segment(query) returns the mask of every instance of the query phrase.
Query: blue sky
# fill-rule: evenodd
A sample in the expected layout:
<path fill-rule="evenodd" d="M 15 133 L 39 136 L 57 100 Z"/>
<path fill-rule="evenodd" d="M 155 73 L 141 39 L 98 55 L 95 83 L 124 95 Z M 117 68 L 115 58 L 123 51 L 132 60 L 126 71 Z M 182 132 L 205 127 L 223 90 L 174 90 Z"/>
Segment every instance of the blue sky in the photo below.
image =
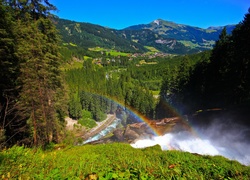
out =
<path fill-rule="evenodd" d="M 222 26 L 230 24 L 236 24 L 243 20 L 245 14 L 247 13 L 250 6 L 250 0 L 72 0 L 68 1 L 64 0 L 50 0 L 50 2 L 56 6 L 59 11 L 53 13 L 60 17 L 60 18 L 72 20 L 79 22 L 87 22 L 116 29 L 121 29 L 133 25 L 149 23 L 156 19 L 161 19 L 175 22 L 181 24 L 189 25 L 204 28 L 211 26 Z"/>

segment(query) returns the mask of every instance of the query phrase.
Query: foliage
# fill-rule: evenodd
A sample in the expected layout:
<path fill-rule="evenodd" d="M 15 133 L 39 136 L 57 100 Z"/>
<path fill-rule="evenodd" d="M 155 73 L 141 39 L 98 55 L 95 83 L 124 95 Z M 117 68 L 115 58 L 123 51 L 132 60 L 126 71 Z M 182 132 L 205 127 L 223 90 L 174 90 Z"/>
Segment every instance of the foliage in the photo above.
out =
<path fill-rule="evenodd" d="M 96 122 L 92 119 L 86 119 L 82 118 L 78 120 L 78 124 L 82 124 L 80 125 L 87 127 L 88 128 L 92 128 L 96 126 Z"/>
<path fill-rule="evenodd" d="M 206 109 L 216 107 L 226 108 L 232 106 L 234 106 L 246 103 L 250 101 L 250 81 L 249 68 L 250 60 L 249 48 L 250 11 L 245 16 L 244 20 L 236 26 L 231 35 L 228 35 L 226 29 L 224 28 L 211 54 L 204 54 L 195 66 L 191 66 L 181 70 L 177 78 L 178 83 L 174 91 L 170 90 L 174 87 L 166 85 L 170 82 L 164 81 L 162 89 L 162 98 L 166 99 L 172 103 L 172 105 L 180 110 L 184 113 L 191 113 L 199 109 Z"/>
<path fill-rule="evenodd" d="M 15 179 L 84 179 L 91 176 L 101 179 L 188 179 L 250 179 L 250 167 L 242 165 L 235 161 L 231 161 L 220 156 L 203 156 L 189 153 L 176 151 L 162 151 L 159 146 L 156 146 L 144 149 L 133 149 L 129 144 L 107 144 L 105 145 L 88 145 L 72 147 L 56 146 L 55 150 L 45 151 L 38 149 L 31 149 L 15 146 L 10 149 L 5 150 L 0 153 L 1 160 L 0 171 L 2 178 Z"/>
<path fill-rule="evenodd" d="M 3 129 L 6 137 L 5 145 L 19 143 L 23 143 L 27 145 L 44 146 L 48 143 L 55 142 L 59 142 L 62 136 L 63 120 L 65 113 L 65 106 L 60 102 L 66 99 L 64 89 L 59 68 L 61 61 L 59 53 L 59 38 L 54 25 L 49 17 L 49 11 L 56 8 L 46 0 L 44 1 L 15 1 L 15 4 L 11 1 L 1 1 L 1 17 L 6 16 L 0 20 L 3 25 L 1 31 L 1 55 L 1 72 L 2 70 L 1 79 L 6 77 L 6 81 L 1 82 L 0 94 L 1 104 L 1 113 L 0 120 L 3 125 L 0 129 Z"/>
<path fill-rule="evenodd" d="M 15 109 L 15 99 L 17 95 L 18 91 L 15 87 L 16 87 L 16 83 L 19 73 L 18 65 L 19 63 L 18 59 L 15 54 L 16 47 L 15 40 L 15 25 L 14 18 L 11 14 L 11 8 L 4 6 L 2 2 L 0 5 L 0 123 L 0 147 L 11 137 L 7 134 L 12 134 L 12 135 L 16 133 L 16 129 L 10 127 L 13 122 L 14 115 Z M 20 126 L 24 126 L 24 124 L 20 123 Z"/>
<path fill-rule="evenodd" d="M 55 19 L 57 28 L 60 32 L 62 39 L 64 43 L 71 43 L 75 44 L 80 47 L 86 48 L 100 47 L 108 49 L 114 49 L 118 51 L 127 52 L 143 52 L 147 50 L 141 45 L 137 43 L 127 40 L 124 38 L 120 37 L 118 31 L 113 29 L 103 27 L 98 25 L 94 25 L 89 23 L 79 23 L 67 20 L 61 19 Z"/>
<path fill-rule="evenodd" d="M 171 106 L 177 108 L 178 112 L 182 114 L 187 113 L 187 111 L 191 112 L 195 110 L 194 103 L 200 100 L 199 98 L 195 97 L 199 93 L 197 89 L 198 84 L 195 83 L 191 84 L 192 73 L 197 66 L 203 62 L 208 61 L 211 53 L 210 51 L 206 51 L 201 53 L 190 55 L 181 56 L 177 56 L 172 58 L 172 65 L 169 61 L 169 68 L 166 72 L 163 77 L 163 81 L 160 88 L 160 99 L 157 105 L 156 110 L 156 116 L 159 120 L 159 118 L 169 117 L 179 115 L 174 111 L 172 110 Z M 195 76 L 199 82 L 203 82 L 200 76 Z M 190 87 L 191 90 L 185 91 L 187 87 Z M 166 107 L 166 103 L 170 105 L 170 107 Z"/>
<path fill-rule="evenodd" d="M 147 115 L 151 116 L 153 115 L 154 103 L 153 96 L 146 86 L 137 82 L 139 81 L 130 77 L 132 72 L 128 69 L 123 71 L 115 70 L 115 68 L 105 67 L 100 66 L 93 63 L 92 60 L 85 60 L 83 64 L 83 68 L 77 69 L 72 69 L 66 72 L 66 79 L 72 92 L 71 99 L 69 105 L 69 112 L 70 116 L 77 119 L 80 118 L 79 113 L 82 109 L 86 110 L 91 112 L 94 120 L 99 121 L 105 119 L 104 115 L 107 113 L 115 113 L 117 107 L 117 103 L 115 108 L 112 104 L 115 104 L 109 99 L 114 99 L 124 105 L 130 106 Z M 78 115 L 75 113 L 78 112 Z"/>
<path fill-rule="evenodd" d="M 119 56 L 128 56 L 129 54 L 130 53 L 119 52 L 115 50 L 113 50 L 105 49 L 100 47 L 97 47 L 93 48 L 89 48 L 90 51 L 105 52 L 107 52 L 104 54 L 111 56 L 116 56 L 114 57 Z"/>

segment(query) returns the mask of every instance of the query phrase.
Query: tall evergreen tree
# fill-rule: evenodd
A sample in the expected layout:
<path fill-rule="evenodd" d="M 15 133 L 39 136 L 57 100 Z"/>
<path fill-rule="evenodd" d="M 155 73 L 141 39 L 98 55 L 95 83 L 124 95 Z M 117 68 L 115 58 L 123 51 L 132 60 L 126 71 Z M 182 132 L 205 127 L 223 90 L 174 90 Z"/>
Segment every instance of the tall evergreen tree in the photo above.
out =
<path fill-rule="evenodd" d="M 64 123 L 63 116 L 63 107 L 59 102 L 64 96 L 63 91 L 64 87 L 61 80 L 61 74 L 59 70 L 60 63 L 61 63 L 58 44 L 59 40 L 57 30 L 52 22 L 48 17 L 49 11 L 56 8 L 46 0 L 44 1 L 39 0 L 37 1 L 33 0 L 29 1 L 7 0 L 1 2 L 0 13 L 1 18 L 0 21 L 1 26 L 0 31 L 0 58 L 1 62 L 0 103 L 0 139 L 4 140 L 3 135 L 6 137 L 4 142 L 9 144 L 20 143 L 28 143 L 37 146 L 43 146 L 53 141 L 59 142 L 61 134 L 61 129 Z"/>
<path fill-rule="evenodd" d="M 228 80 L 226 75 L 229 70 L 230 59 L 231 57 L 232 50 L 232 46 L 230 42 L 230 37 L 226 32 L 226 28 L 224 28 L 219 37 L 219 40 L 217 41 L 210 58 L 211 62 L 207 70 L 206 77 L 207 75 L 206 97 L 207 97 L 206 101 L 211 102 L 211 106 L 221 106 L 225 101 L 226 103 L 228 95 L 226 95 L 228 91 L 232 86 L 232 85 Z"/>
<path fill-rule="evenodd" d="M 202 61 L 197 64 L 189 77 L 189 81 L 182 93 L 184 97 L 181 103 L 186 104 L 194 110 L 218 107 L 225 107 L 237 105 L 248 102 L 250 101 L 250 76 L 249 72 L 250 66 L 250 55 L 249 51 L 250 33 L 250 9 L 245 16 L 243 21 L 239 23 L 233 31 L 231 35 L 227 35 L 225 27 L 223 30 L 211 54 L 210 58 L 204 56 Z"/>
<path fill-rule="evenodd" d="M 16 45 L 15 41 L 16 37 L 15 32 L 15 24 L 11 9 L 5 5 L 1 1 L 0 8 L 0 147 L 3 142 L 9 141 L 13 135 L 18 132 L 13 132 L 12 123 L 14 120 L 15 105 L 16 99 L 18 93 L 16 87 L 16 82 L 19 72 L 19 68 L 18 70 L 19 64 L 18 59 L 15 54 L 16 49 Z"/>
<path fill-rule="evenodd" d="M 209 101 L 220 106 L 230 105 L 234 104 L 238 104 L 250 99 L 249 88 L 250 81 L 249 68 L 250 60 L 249 47 L 250 35 L 249 37 L 250 29 L 250 11 L 245 16 L 244 20 L 237 25 L 233 31 L 231 36 L 227 35 L 225 29 L 221 32 L 220 38 L 217 42 L 212 52 L 211 62 L 208 68 L 207 74 L 208 80 L 206 90 L 207 102 Z"/>
<path fill-rule="evenodd" d="M 230 68 L 233 72 L 230 72 L 230 79 L 234 77 L 235 88 L 234 89 L 234 97 L 235 103 L 240 103 L 250 99 L 250 53 L 249 49 L 250 45 L 250 8 L 249 8 L 247 13 L 244 18 L 242 22 L 240 22 L 236 28 L 232 33 L 232 41 L 234 49 L 233 58 L 232 56 L 232 61 L 230 64 Z"/>
<path fill-rule="evenodd" d="M 31 17 L 37 19 L 42 16 L 47 16 L 51 10 L 56 10 L 56 7 L 49 2 L 49 0 L 3 0 L 4 4 L 9 6 L 16 11 L 14 15 L 18 15 L 18 17 L 22 18 L 22 15 L 26 13 L 26 12 L 30 13 Z"/>
<path fill-rule="evenodd" d="M 60 64 L 58 42 L 58 37 L 54 26 L 48 18 L 40 18 L 34 22 L 28 14 L 27 15 L 26 22 L 21 22 L 22 31 L 19 32 L 20 42 L 18 50 L 18 57 L 21 59 L 20 68 L 21 73 L 19 79 L 21 86 L 20 98 L 18 104 L 19 110 L 24 117 L 28 119 L 29 124 L 32 129 L 34 146 L 43 145 L 57 139 L 57 128 L 58 120 L 56 117 L 56 111 L 55 107 L 56 101 L 56 95 L 58 91 L 62 86 L 60 78 L 59 66 Z"/>

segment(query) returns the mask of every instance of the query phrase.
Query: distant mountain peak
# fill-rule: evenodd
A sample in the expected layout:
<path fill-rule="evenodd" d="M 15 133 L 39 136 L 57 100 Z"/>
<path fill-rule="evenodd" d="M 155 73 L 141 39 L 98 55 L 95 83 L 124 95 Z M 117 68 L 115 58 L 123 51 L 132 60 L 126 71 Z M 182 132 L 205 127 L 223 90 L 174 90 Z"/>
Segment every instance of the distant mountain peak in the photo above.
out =
<path fill-rule="evenodd" d="M 160 20 L 158 19 L 156 20 L 154 20 L 153 23 L 157 24 L 159 27 L 160 23 Z"/>
<path fill-rule="evenodd" d="M 228 34 L 232 34 L 231 33 L 235 27 L 237 25 L 226 25 L 224 26 L 211 26 L 206 29 L 209 30 L 216 30 L 220 31 L 224 28 L 226 28 Z"/>
<path fill-rule="evenodd" d="M 162 24 L 162 23 L 166 21 L 164 20 L 159 18 L 159 19 L 154 20 L 152 23 L 154 23 L 158 25 Z"/>
<path fill-rule="evenodd" d="M 183 26 L 174 22 L 161 19 L 157 19 L 150 23 L 151 25 L 156 27 L 159 26 L 166 26 L 174 28 L 177 28 Z"/>
<path fill-rule="evenodd" d="M 141 30 L 149 30 L 156 34 L 154 39 L 153 36 L 148 36 L 150 43 L 147 44 L 147 46 L 153 45 L 158 49 L 162 50 L 167 47 L 168 48 L 172 47 L 178 49 L 182 49 L 184 53 L 191 52 L 189 53 L 197 52 L 205 50 L 212 49 L 216 40 L 218 40 L 219 35 L 222 30 L 222 27 L 211 27 L 207 29 L 192 26 L 188 25 L 180 24 L 170 21 L 159 19 L 157 19 L 148 24 L 143 24 L 131 26 L 124 30 L 137 30 L 137 34 Z M 228 33 L 232 33 L 231 32 L 234 26 L 227 26 Z M 167 42 L 172 42 L 173 46 L 169 46 Z M 139 42 L 143 42 L 138 40 L 141 38 L 137 38 L 138 41 Z"/>

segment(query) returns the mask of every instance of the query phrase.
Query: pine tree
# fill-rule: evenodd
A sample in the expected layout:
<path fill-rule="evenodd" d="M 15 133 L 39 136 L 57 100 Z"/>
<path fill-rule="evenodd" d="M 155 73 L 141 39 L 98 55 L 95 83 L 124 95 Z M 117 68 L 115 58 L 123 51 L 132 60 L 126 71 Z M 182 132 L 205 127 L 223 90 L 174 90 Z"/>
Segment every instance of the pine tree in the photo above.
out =
<path fill-rule="evenodd" d="M 233 52 L 231 43 L 230 42 L 230 35 L 227 35 L 226 30 L 226 28 L 224 28 L 219 37 L 219 39 L 216 43 L 215 47 L 212 51 L 211 58 L 210 57 L 211 62 L 208 66 L 207 73 L 206 71 L 207 80 L 205 92 L 206 102 L 211 102 L 211 106 L 221 106 L 227 101 L 228 101 L 229 94 L 226 94 L 231 91 L 227 91 L 232 88 L 232 84 L 231 83 L 226 75 L 229 70 L 229 66 L 232 56 L 231 58 L 231 53 Z"/>
<path fill-rule="evenodd" d="M 60 101 L 64 101 L 64 86 L 61 79 L 61 75 L 59 68 L 61 62 L 60 58 L 58 42 L 59 42 L 58 33 L 54 25 L 48 16 L 50 10 L 55 10 L 55 7 L 46 0 L 32 0 L 30 1 L 6 0 L 1 2 L 0 9 L 0 38 L 0 65 L 1 70 L 0 75 L 0 140 L 9 144 L 22 143 L 31 144 L 31 141 L 36 146 L 43 146 L 53 141 L 58 142 L 61 136 L 61 132 L 64 122 L 63 118 L 64 114 L 65 106 L 60 105 Z M 32 140 L 28 138 L 32 135 Z"/>
<path fill-rule="evenodd" d="M 15 16 L 19 18 L 22 18 L 24 14 L 28 12 L 32 17 L 33 19 L 37 19 L 41 17 L 44 17 L 49 15 L 50 11 L 55 10 L 56 10 L 56 7 L 50 3 L 49 4 L 49 0 L 29 0 L 31 1 L 25 0 L 3 0 L 5 1 L 1 1 L 6 5 L 7 5 L 13 9 L 15 13 Z"/>
<path fill-rule="evenodd" d="M 250 7 L 248 11 L 248 12 L 245 16 L 243 21 L 238 24 L 238 25 L 232 33 L 232 43 L 234 48 L 232 61 L 231 60 L 230 67 L 231 71 L 229 72 L 230 80 L 234 82 L 234 86 L 235 88 L 233 90 L 234 94 L 233 98 L 235 101 L 235 103 L 240 103 L 245 101 L 250 100 L 250 53 L 249 49 L 250 45 Z"/>
<path fill-rule="evenodd" d="M 16 39 L 16 35 L 15 31 L 16 25 L 15 20 L 12 15 L 13 13 L 12 9 L 6 6 L 1 1 L 0 8 L 0 148 L 1 145 L 5 146 L 12 141 L 14 136 L 19 140 L 23 137 L 19 134 L 24 130 L 25 123 L 21 122 L 17 120 L 16 109 L 15 102 L 16 104 L 16 99 L 18 95 L 17 82 L 17 78 L 19 74 L 19 61 L 15 53 L 17 48 Z"/>
<path fill-rule="evenodd" d="M 21 73 L 19 77 L 19 81 L 21 85 L 21 90 L 18 105 L 19 111 L 25 120 L 26 118 L 32 130 L 33 142 L 35 146 L 45 145 L 53 141 L 57 141 L 58 137 L 57 127 L 60 126 L 56 114 L 56 110 L 57 92 L 62 86 L 59 69 L 60 61 L 59 57 L 58 38 L 55 28 L 51 21 L 47 18 L 40 18 L 33 22 L 32 17 L 26 14 L 26 22 L 20 21 L 21 30 L 19 36 L 20 37 L 19 41 L 18 56 L 21 59 L 20 68 Z"/>

